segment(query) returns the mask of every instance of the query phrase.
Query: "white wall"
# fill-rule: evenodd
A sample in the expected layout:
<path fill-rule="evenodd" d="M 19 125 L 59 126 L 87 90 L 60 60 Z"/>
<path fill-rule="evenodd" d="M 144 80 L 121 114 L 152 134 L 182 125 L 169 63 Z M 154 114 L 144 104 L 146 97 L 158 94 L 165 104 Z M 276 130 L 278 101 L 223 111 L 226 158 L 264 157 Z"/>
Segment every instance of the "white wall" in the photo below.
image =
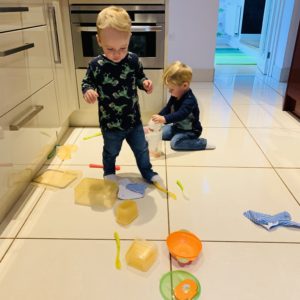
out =
<path fill-rule="evenodd" d="M 218 15 L 218 9 L 219 5 L 218 0 L 169 0 L 167 4 L 167 18 L 168 26 L 167 45 L 168 49 L 167 58 L 167 64 L 176 60 L 180 60 L 193 68 L 193 81 L 212 81 L 214 73 L 214 61 Z"/>
<path fill-rule="evenodd" d="M 287 81 L 292 58 L 296 37 L 300 16 L 300 0 L 291 0 L 287 1 L 284 1 L 284 8 L 281 25 L 280 29 L 278 42 L 278 46 L 275 57 L 271 72 L 271 77 L 279 81 Z"/>

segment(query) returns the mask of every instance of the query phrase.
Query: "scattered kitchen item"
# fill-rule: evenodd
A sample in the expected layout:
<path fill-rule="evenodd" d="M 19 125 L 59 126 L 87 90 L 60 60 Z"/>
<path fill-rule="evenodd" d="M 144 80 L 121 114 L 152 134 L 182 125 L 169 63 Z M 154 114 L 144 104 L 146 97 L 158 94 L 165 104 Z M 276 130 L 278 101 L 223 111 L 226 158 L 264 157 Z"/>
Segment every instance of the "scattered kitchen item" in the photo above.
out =
<path fill-rule="evenodd" d="M 103 168 L 104 166 L 100 164 L 91 164 L 93 163 L 89 164 L 89 168 Z M 118 165 L 116 165 L 115 168 L 115 170 L 120 170 L 120 166 Z"/>
<path fill-rule="evenodd" d="M 128 184 L 133 183 L 127 178 L 125 178 L 118 181 L 119 185 L 119 187 L 118 198 L 122 200 L 135 199 L 143 198 L 144 196 L 144 195 L 138 192 L 133 191 L 127 188 Z"/>
<path fill-rule="evenodd" d="M 164 300 L 194 300 L 199 299 L 201 292 L 201 286 L 197 278 L 192 274 L 185 271 L 179 270 L 169 272 L 163 275 L 160 281 L 160 291 L 162 296 Z"/>
<path fill-rule="evenodd" d="M 162 131 L 154 131 L 148 130 L 150 131 L 145 130 L 145 137 L 148 143 L 148 147 L 150 156 L 156 158 L 158 158 L 163 155 L 162 148 Z"/>
<path fill-rule="evenodd" d="M 184 188 L 182 184 L 178 179 L 176 182 L 177 186 L 178 185 L 182 192 L 184 192 Z"/>
<path fill-rule="evenodd" d="M 136 202 L 132 200 L 125 200 L 117 206 L 115 213 L 117 222 L 122 225 L 127 225 L 131 223 L 138 215 L 138 210 Z"/>
<path fill-rule="evenodd" d="M 177 199 L 176 194 L 173 193 L 169 191 L 163 187 L 157 182 L 155 182 L 153 183 L 156 188 L 165 193 L 175 200 Z"/>
<path fill-rule="evenodd" d="M 45 171 L 37 177 L 33 179 L 33 182 L 47 186 L 58 188 L 65 188 L 72 182 L 76 179 L 78 178 L 78 171 L 50 169 Z"/>
<path fill-rule="evenodd" d="M 110 180 L 97 179 L 93 178 L 83 178 L 80 182 L 75 188 L 75 203 L 83 205 L 94 206 L 103 206 L 107 208 L 111 208 L 114 204 L 117 198 L 118 189 L 118 185 L 114 182 Z"/>
<path fill-rule="evenodd" d="M 247 210 L 249 211 L 244 212 L 244 216 L 251 220 L 253 222 L 264 227 L 265 229 L 269 230 L 275 227 L 280 226 L 299 228 L 300 228 L 300 223 L 298 223 L 291 221 L 291 215 L 286 211 L 281 212 L 275 215 L 268 215 L 263 213 L 257 212 L 251 210 Z"/>
<path fill-rule="evenodd" d="M 202 249 L 202 244 L 198 237 L 192 233 L 187 231 L 178 231 L 171 233 L 168 237 L 166 241 L 170 254 L 183 266 L 190 263 L 195 260 L 198 256 Z"/>
<path fill-rule="evenodd" d="M 83 140 L 87 140 L 98 136 L 101 136 L 103 134 L 100 132 L 95 133 L 84 137 L 83 136 Z"/>
<path fill-rule="evenodd" d="M 134 192 L 139 193 L 143 196 L 144 196 L 146 188 L 147 188 L 147 184 L 141 183 L 130 183 L 126 185 L 126 188 Z"/>
<path fill-rule="evenodd" d="M 157 247 L 154 243 L 144 240 L 134 240 L 126 254 L 126 261 L 128 265 L 133 267 L 141 271 L 145 272 L 149 270 L 149 269 L 157 259 L 158 253 Z"/>
<path fill-rule="evenodd" d="M 57 148 L 56 152 L 58 157 L 62 160 L 66 160 L 71 159 L 71 153 L 77 151 L 78 147 L 77 145 L 64 145 L 57 147 Z"/>
<path fill-rule="evenodd" d="M 121 269 L 120 253 L 120 241 L 119 234 L 116 232 L 114 232 L 114 237 L 116 241 L 117 252 L 116 257 L 115 266 L 117 269 Z"/>

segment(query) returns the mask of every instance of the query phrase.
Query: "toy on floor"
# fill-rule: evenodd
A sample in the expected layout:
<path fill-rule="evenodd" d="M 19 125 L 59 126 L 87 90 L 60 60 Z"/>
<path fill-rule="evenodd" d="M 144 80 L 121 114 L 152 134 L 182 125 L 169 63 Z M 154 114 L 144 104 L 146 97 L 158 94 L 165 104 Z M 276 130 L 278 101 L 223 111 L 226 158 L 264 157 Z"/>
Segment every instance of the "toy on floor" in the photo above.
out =
<path fill-rule="evenodd" d="M 177 199 L 176 194 L 173 193 L 169 191 L 163 187 L 157 182 L 155 182 L 153 183 L 156 188 L 165 193 L 175 200 Z"/>
<path fill-rule="evenodd" d="M 182 184 L 178 179 L 176 182 L 177 186 L 178 185 L 182 192 L 184 192 L 184 188 Z"/>
<path fill-rule="evenodd" d="M 117 252 L 116 257 L 115 266 L 117 269 L 121 269 L 120 253 L 120 240 L 119 236 L 117 232 L 114 232 L 114 237 L 116 242 Z"/>
<path fill-rule="evenodd" d="M 144 272 L 148 271 L 152 265 L 153 265 L 156 260 L 158 255 L 158 251 L 156 246 L 154 243 L 144 240 L 134 240 L 126 254 L 126 261 L 128 265 L 137 269 Z"/>
<path fill-rule="evenodd" d="M 66 160 L 71 159 L 71 153 L 77 151 L 78 148 L 77 145 L 73 145 L 72 144 L 68 145 L 58 146 L 56 149 L 56 155 L 62 160 Z"/>
<path fill-rule="evenodd" d="M 89 168 L 103 168 L 104 166 L 100 164 L 95 164 L 91 163 L 90 165 L 89 163 Z M 115 170 L 120 170 L 121 169 L 119 165 L 116 165 L 115 168 Z"/>
<path fill-rule="evenodd" d="M 167 273 L 163 275 L 160 281 L 160 292 L 164 300 L 195 300 L 199 298 L 201 293 L 201 286 L 197 278 L 191 274 L 185 271 L 178 270 L 172 271 Z"/>
<path fill-rule="evenodd" d="M 138 217 L 138 210 L 136 202 L 135 202 L 132 200 L 125 200 L 121 202 L 116 208 L 115 214 L 117 223 L 121 224 L 122 225 L 127 225 L 131 223 L 132 221 Z"/>
<path fill-rule="evenodd" d="M 182 266 L 189 264 L 197 258 L 200 253 L 202 249 L 202 244 L 198 237 L 192 233 L 187 231 L 177 231 L 170 234 L 167 238 L 166 242 L 170 253 L 178 262 Z"/>
<path fill-rule="evenodd" d="M 87 140 L 98 136 L 101 136 L 103 134 L 100 132 L 95 133 L 84 137 L 83 136 L 83 140 Z"/>

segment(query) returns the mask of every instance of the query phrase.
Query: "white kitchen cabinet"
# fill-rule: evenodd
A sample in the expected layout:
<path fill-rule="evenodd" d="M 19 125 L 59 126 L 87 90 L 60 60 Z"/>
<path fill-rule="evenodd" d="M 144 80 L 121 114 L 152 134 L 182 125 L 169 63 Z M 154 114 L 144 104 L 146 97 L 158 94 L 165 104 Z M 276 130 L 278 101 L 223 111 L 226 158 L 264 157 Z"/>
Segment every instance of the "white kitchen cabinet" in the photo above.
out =
<path fill-rule="evenodd" d="M 51 81 L 53 80 L 52 60 L 51 55 L 47 27 L 45 26 L 32 27 L 34 28 L 25 29 L 21 32 L 23 32 L 24 43 L 27 44 L 33 43 L 34 47 L 26 51 L 27 67 L 29 77 L 30 87 L 30 94 L 34 93 Z"/>
<path fill-rule="evenodd" d="M 20 28 L 24 28 L 42 25 L 45 25 L 45 18 L 44 11 L 43 0 L 27 0 L 23 1 L 17 0 L 0 0 L 0 32 L 10 31 L 15 30 Z"/>
<path fill-rule="evenodd" d="M 51 47 L 53 55 L 53 65 L 55 86 L 58 100 L 58 108 L 62 127 L 67 122 L 68 126 L 68 120 L 71 113 L 78 108 L 78 98 L 76 88 L 76 82 L 74 61 L 73 48 L 72 44 L 69 14 L 69 6 L 67 0 L 57 1 L 59 0 L 45 0 L 47 11 L 48 21 L 51 38 Z"/>
<path fill-rule="evenodd" d="M 1 95 L 0 116 L 7 112 L 29 96 L 30 95 L 29 86 L 29 80 L 26 67 L 26 49 L 34 47 L 34 44 L 25 44 L 23 41 L 23 36 L 22 31 L 13 31 L 13 32 L 0 33 L 0 87 Z"/>
<path fill-rule="evenodd" d="M 47 85 L 11 111 L 0 118 L 0 146 L 1 150 L 0 167 L 0 221 L 7 212 L 31 180 L 34 174 L 38 171 L 56 142 L 56 132 L 59 125 L 59 120 L 57 110 L 56 97 L 53 82 Z"/>
<path fill-rule="evenodd" d="M 161 87 L 162 83 L 162 78 L 163 70 L 158 70 L 144 69 L 144 72 L 147 77 L 152 80 L 154 88 L 152 93 L 148 94 L 144 91 L 138 89 L 139 101 L 142 120 L 143 124 L 147 124 L 149 120 L 152 115 L 157 113 L 161 110 L 164 105 L 166 101 L 165 96 L 164 89 L 154 87 Z M 82 80 L 86 73 L 86 69 L 76 69 L 77 85 L 78 94 L 79 102 L 80 109 L 74 112 L 71 119 L 71 124 L 83 126 L 99 126 L 98 113 L 98 108 L 97 103 L 91 104 L 86 103 L 82 95 L 81 86 Z"/>

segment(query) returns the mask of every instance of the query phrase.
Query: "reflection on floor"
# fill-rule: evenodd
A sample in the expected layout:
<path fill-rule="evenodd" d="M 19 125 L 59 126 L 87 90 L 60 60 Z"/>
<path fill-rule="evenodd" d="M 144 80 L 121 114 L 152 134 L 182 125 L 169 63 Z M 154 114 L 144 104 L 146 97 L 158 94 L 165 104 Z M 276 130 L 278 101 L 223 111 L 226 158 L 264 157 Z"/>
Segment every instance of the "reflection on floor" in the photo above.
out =
<path fill-rule="evenodd" d="M 238 48 L 225 48 L 221 47 L 223 48 L 216 48 L 215 53 L 215 64 L 220 65 L 256 65 L 257 58 L 253 55 L 247 54 L 245 52 Z"/>
<path fill-rule="evenodd" d="M 152 161 L 155 169 L 164 179 L 170 191 L 176 193 L 177 201 L 151 186 L 147 186 L 145 198 L 135 200 L 140 215 L 128 226 L 124 227 L 115 222 L 114 210 L 78 205 L 74 204 L 74 186 L 56 190 L 30 186 L 17 205 L 0 228 L 0 299 L 11 300 L 81 300 L 94 299 L 117 300 L 121 299 L 144 300 L 162 299 L 159 289 L 160 278 L 168 271 L 180 269 L 192 273 L 202 285 L 201 299 L 212 300 L 251 300 L 255 299 L 296 300 L 300 294 L 299 276 L 300 264 L 300 230 L 282 227 L 269 231 L 249 221 L 243 214 L 248 209 L 272 215 L 282 211 L 288 211 L 294 221 L 300 222 L 300 123 L 281 109 L 283 85 L 272 85 L 252 68 L 218 66 L 214 83 L 193 83 L 192 88 L 198 99 L 204 128 L 203 136 L 217 147 L 212 151 L 188 152 L 174 152 L 168 143 L 164 143 L 164 157 Z M 86 140 L 82 139 L 97 132 L 98 128 L 71 128 L 62 143 L 76 145 L 78 149 L 69 160 L 62 161 L 57 157 L 45 164 L 44 168 L 56 168 L 81 171 L 83 177 L 102 178 L 101 170 L 87 167 L 91 163 L 101 164 L 101 147 L 103 142 L 101 136 Z M 191 264 L 183 267 L 169 257 L 166 241 L 168 233 L 185 228 L 197 235 L 203 241 L 203 248 L 199 258 Z M 158 248 L 158 258 L 148 272 L 141 272 L 126 265 L 125 254 L 135 238 L 151 240 Z M 122 167 L 118 174 L 123 177 L 140 178 L 133 155 L 125 143 L 116 163 Z M 115 269 L 116 247 L 114 237 L 115 230 L 120 234 L 122 270 Z M 179 179 L 184 188 L 184 195 L 176 183 Z"/>

